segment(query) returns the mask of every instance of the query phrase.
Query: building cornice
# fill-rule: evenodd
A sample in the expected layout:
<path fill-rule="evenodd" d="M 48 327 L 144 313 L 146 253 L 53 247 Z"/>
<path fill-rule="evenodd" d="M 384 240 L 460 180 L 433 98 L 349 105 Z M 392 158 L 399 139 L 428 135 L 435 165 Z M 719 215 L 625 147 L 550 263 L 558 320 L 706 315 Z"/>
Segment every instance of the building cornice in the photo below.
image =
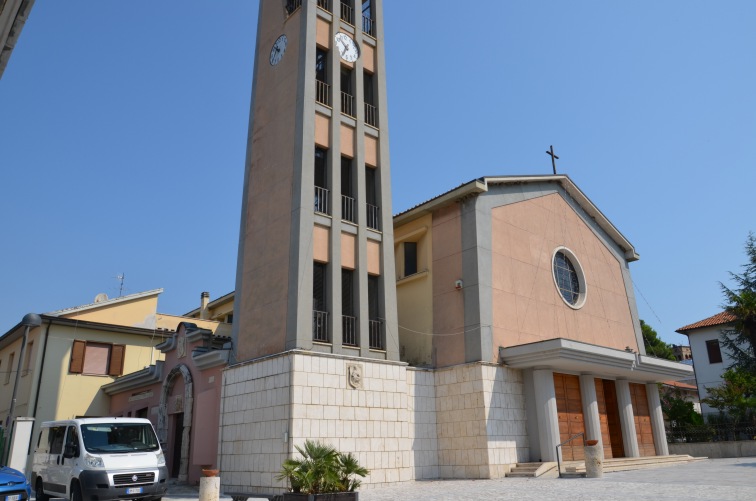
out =
<path fill-rule="evenodd" d="M 530 175 L 528 176 L 493 176 L 483 177 L 469 182 L 394 216 L 394 227 L 400 226 L 452 203 L 489 191 L 489 185 L 509 185 L 550 182 L 559 184 L 564 190 L 586 213 L 623 251 L 625 259 L 629 262 L 638 260 L 640 256 L 636 252 L 634 247 L 610 221 L 576 185 L 567 175 Z"/>
<path fill-rule="evenodd" d="M 159 361 L 154 364 L 142 370 L 117 378 L 114 382 L 103 385 L 102 389 L 106 394 L 111 396 L 115 394 L 130 390 L 139 389 L 152 384 L 161 382 L 163 379 L 163 373 L 164 361 Z"/>
<path fill-rule="evenodd" d="M 549 340 L 499 349 L 500 359 L 506 366 L 517 369 L 534 369 L 545 368 L 560 372 L 583 374 L 594 373 L 603 377 L 611 377 L 646 382 L 686 379 L 693 375 L 692 367 L 676 362 L 638 354 L 631 351 L 619 350 L 561 338 Z"/>
<path fill-rule="evenodd" d="M 228 365 L 230 354 L 230 349 L 212 350 L 208 350 L 200 348 L 197 348 L 192 351 L 192 359 L 196 368 L 200 370 L 204 370 L 215 367 Z"/>

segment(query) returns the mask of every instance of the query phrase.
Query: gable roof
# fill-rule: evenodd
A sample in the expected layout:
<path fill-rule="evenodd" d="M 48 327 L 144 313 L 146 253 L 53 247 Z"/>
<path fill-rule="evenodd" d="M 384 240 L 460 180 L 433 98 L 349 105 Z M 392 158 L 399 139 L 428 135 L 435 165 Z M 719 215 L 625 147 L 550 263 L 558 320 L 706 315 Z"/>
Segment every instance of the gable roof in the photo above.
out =
<path fill-rule="evenodd" d="M 633 246 L 624 236 L 576 185 L 567 175 L 518 175 L 514 176 L 488 176 L 479 178 L 464 184 L 413 207 L 394 216 L 394 226 L 406 223 L 451 203 L 488 191 L 490 185 L 513 185 L 530 183 L 547 182 L 559 184 L 574 200 L 623 251 L 628 261 L 635 261 L 640 258 Z"/>
<path fill-rule="evenodd" d="M 57 317 L 99 308 L 125 302 L 152 296 L 156 296 L 164 291 L 160 288 L 133 294 L 91 303 L 83 305 L 62 309 L 47 313 L 45 313 L 46 316 Z"/>
<path fill-rule="evenodd" d="M 725 311 L 724 311 L 710 317 L 677 329 L 676 332 L 682 334 L 687 334 L 689 331 L 701 328 L 728 324 L 736 320 L 735 316 Z"/>

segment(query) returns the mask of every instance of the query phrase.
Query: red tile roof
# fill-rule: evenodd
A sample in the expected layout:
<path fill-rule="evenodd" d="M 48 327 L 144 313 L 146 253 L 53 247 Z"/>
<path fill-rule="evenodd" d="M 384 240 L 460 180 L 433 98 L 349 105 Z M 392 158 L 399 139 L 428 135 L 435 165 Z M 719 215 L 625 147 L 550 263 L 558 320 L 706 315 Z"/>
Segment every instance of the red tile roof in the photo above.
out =
<path fill-rule="evenodd" d="M 692 324 L 677 329 L 676 332 L 683 334 L 687 334 L 688 331 L 700 328 L 727 324 L 733 322 L 736 318 L 731 314 L 727 312 L 722 312 Z"/>
<path fill-rule="evenodd" d="M 697 390 L 697 386 L 677 381 L 664 381 L 662 384 L 665 386 L 670 386 L 685 389 Z"/>

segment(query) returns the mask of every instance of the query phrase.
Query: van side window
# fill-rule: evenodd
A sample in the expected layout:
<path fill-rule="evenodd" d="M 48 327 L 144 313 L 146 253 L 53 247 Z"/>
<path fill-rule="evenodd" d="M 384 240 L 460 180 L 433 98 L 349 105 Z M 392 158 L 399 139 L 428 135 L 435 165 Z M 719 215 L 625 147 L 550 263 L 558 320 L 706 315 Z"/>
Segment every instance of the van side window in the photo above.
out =
<path fill-rule="evenodd" d="M 43 453 L 49 453 L 49 428 L 43 428 L 40 432 L 37 446 L 38 452 Z"/>
<path fill-rule="evenodd" d="M 66 450 L 71 446 L 75 452 L 74 456 L 77 457 L 79 456 L 79 444 L 77 430 L 75 426 L 69 426 L 68 431 L 66 437 Z"/>
<path fill-rule="evenodd" d="M 50 454 L 61 454 L 63 449 L 65 428 L 65 427 L 59 426 L 50 428 Z"/>

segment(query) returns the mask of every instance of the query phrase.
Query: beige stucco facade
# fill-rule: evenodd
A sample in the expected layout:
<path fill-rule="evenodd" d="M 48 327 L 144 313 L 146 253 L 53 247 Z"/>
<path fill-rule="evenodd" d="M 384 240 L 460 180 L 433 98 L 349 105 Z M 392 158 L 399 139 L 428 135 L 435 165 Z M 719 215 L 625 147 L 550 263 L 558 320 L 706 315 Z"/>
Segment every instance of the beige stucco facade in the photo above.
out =
<path fill-rule="evenodd" d="M 624 350 L 627 346 L 636 351 L 641 350 L 635 331 L 621 265 L 617 258 L 558 193 L 493 208 L 491 233 L 492 237 L 493 345 L 505 347 L 557 338 L 564 338 Z M 583 308 L 575 309 L 566 304 L 555 285 L 552 262 L 555 250 L 563 246 L 568 248 L 578 257 L 585 276 L 588 297 Z"/>
<path fill-rule="evenodd" d="M 400 336 L 400 349 L 401 359 L 415 366 L 431 366 L 433 362 L 431 355 L 432 351 L 433 329 L 433 262 L 431 258 L 433 254 L 432 237 L 433 239 L 432 217 L 427 215 L 395 231 L 395 243 L 397 296 Z M 405 259 L 404 242 L 416 243 L 418 259 L 415 273 L 409 273 L 404 269 Z"/>

